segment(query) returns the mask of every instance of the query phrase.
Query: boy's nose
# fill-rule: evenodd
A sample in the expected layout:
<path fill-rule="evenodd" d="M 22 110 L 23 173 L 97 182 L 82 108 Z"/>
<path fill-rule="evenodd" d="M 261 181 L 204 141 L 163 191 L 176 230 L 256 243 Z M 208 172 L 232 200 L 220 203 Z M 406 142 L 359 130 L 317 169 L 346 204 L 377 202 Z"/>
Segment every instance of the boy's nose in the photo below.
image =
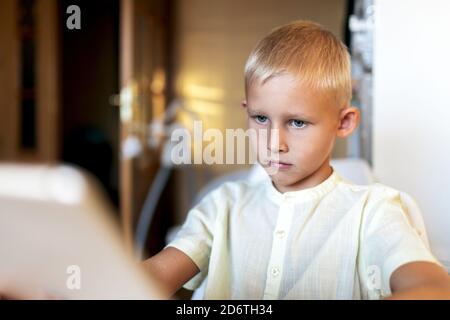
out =
<path fill-rule="evenodd" d="M 272 129 L 270 135 L 270 137 L 268 147 L 270 152 L 275 153 L 283 153 L 288 151 L 288 147 L 286 143 L 284 138 L 284 134 L 278 129 Z"/>

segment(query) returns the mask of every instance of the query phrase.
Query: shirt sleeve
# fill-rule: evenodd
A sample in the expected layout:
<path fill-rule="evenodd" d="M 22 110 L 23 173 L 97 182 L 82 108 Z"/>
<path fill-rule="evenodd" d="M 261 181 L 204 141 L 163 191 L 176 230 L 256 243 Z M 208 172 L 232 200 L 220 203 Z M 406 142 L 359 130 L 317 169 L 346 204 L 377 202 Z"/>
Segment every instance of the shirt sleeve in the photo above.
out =
<path fill-rule="evenodd" d="M 185 284 L 183 287 L 189 290 L 194 290 L 199 287 L 207 275 L 209 262 L 214 235 L 214 230 L 219 212 L 223 209 L 223 203 L 225 199 L 219 196 L 220 188 L 209 194 L 196 206 L 189 211 L 186 219 L 181 228 L 176 235 L 174 240 L 169 243 L 166 247 L 173 247 L 181 251 L 191 258 L 200 270 L 200 272 Z"/>
<path fill-rule="evenodd" d="M 437 260 L 429 250 L 417 231 L 411 223 L 407 215 L 403 209 L 399 192 L 388 187 L 380 186 L 373 193 L 370 197 L 372 202 L 368 207 L 368 215 L 364 230 L 363 247 L 364 245 L 363 255 L 366 271 L 366 281 L 370 281 L 369 289 L 377 291 L 378 297 L 387 296 L 391 294 L 390 283 L 390 278 L 393 272 L 402 265 L 412 262 L 421 261 L 433 262 L 439 264 Z"/>

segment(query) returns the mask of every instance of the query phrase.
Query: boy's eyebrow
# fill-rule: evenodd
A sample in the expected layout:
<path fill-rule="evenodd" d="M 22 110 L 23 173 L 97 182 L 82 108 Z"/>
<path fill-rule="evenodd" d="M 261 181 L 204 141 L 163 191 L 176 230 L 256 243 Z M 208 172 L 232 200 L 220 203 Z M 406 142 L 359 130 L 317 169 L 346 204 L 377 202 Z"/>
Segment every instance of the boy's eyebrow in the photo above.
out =
<path fill-rule="evenodd" d="M 289 113 L 289 112 L 284 114 L 284 117 L 289 118 L 300 118 L 298 119 L 307 118 L 311 118 L 311 117 L 305 114 L 297 113 Z M 252 115 L 256 115 L 259 114 L 263 115 L 267 113 L 263 111 L 258 109 L 253 109 L 247 108 L 247 112 Z"/>
<path fill-rule="evenodd" d="M 293 118 L 310 118 L 310 116 L 306 114 L 298 113 L 285 113 L 286 117 Z"/>
<path fill-rule="evenodd" d="M 264 114 L 265 112 L 261 110 L 257 109 L 251 109 L 247 107 L 247 112 L 254 115 L 259 114 Z"/>

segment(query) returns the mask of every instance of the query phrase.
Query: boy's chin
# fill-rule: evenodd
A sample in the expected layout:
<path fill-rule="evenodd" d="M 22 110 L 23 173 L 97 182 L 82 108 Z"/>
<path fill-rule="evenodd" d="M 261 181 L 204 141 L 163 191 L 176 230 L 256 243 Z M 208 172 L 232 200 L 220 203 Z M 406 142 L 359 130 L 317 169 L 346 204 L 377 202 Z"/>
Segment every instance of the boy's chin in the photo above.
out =
<path fill-rule="evenodd" d="M 270 177 L 272 181 L 276 186 L 285 189 L 283 188 L 288 188 L 298 182 L 302 178 L 299 178 L 291 173 L 281 171 L 277 171 L 279 172 L 270 175 Z"/>

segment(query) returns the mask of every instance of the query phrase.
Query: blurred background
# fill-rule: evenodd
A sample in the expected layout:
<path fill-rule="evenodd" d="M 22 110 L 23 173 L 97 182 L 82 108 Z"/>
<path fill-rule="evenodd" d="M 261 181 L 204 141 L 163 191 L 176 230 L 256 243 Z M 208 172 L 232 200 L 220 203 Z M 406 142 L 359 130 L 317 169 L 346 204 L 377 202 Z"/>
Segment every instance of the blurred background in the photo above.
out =
<path fill-rule="evenodd" d="M 194 120 L 202 120 L 203 129 L 245 128 L 246 116 L 239 105 L 244 96 L 244 64 L 251 50 L 261 38 L 277 26 L 299 19 L 309 19 L 324 25 L 347 45 L 352 56 L 353 104 L 361 109 L 362 121 L 358 131 L 348 139 L 337 142 L 333 155 L 336 159 L 357 159 L 364 163 L 378 181 L 407 192 L 417 200 L 422 211 L 433 251 L 443 261 L 450 261 L 450 201 L 448 195 L 450 176 L 450 127 L 446 120 L 450 115 L 450 74 L 450 42 L 446 33 L 450 28 L 450 3 L 444 0 L 185 0 L 1 0 L 0 5 L 0 159 L 3 163 L 25 164 L 72 164 L 89 172 L 99 180 L 116 210 L 116 218 L 129 245 L 137 244 L 144 257 L 155 253 L 165 246 L 168 230 L 184 221 L 187 211 L 212 182 L 249 169 L 249 165 L 176 165 L 167 160 L 167 148 L 173 128 L 182 127 L 192 131 Z"/>

